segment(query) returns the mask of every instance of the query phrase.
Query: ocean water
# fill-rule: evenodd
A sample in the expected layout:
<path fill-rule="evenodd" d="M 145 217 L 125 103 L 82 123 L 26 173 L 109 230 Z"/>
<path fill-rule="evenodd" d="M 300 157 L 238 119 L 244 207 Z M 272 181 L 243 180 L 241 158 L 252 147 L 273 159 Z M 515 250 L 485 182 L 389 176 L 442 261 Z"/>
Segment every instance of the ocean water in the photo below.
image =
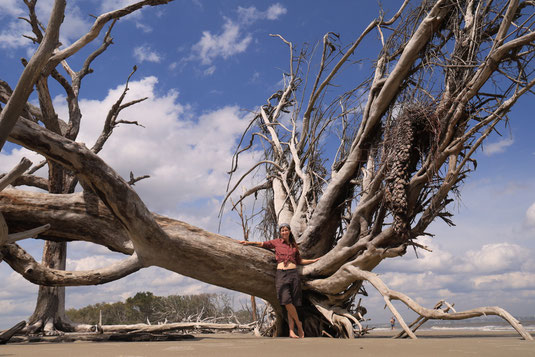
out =
<path fill-rule="evenodd" d="M 451 321 L 441 320 L 429 320 L 417 330 L 421 331 L 482 331 L 486 332 L 505 331 L 514 331 L 514 328 L 506 321 L 500 318 L 492 317 L 486 318 L 476 318 L 464 320 Z M 527 331 L 532 333 L 535 332 L 535 317 L 528 318 L 517 318 Z M 383 331 L 390 330 L 390 323 L 374 325 L 371 322 L 368 327 L 374 327 L 374 331 Z M 400 329 L 400 325 L 397 321 L 394 329 Z M 404 321 L 409 324 L 413 321 Z"/>

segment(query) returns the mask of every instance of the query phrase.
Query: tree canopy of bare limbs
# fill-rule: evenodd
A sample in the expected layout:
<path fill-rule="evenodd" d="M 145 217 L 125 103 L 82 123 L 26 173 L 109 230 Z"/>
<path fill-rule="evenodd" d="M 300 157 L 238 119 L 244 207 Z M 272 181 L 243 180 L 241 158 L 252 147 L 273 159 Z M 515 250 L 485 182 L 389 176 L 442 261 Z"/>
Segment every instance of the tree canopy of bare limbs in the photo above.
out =
<path fill-rule="evenodd" d="M 234 194 L 247 175 L 265 173 L 262 183 L 230 201 L 235 206 L 250 195 L 260 195 L 264 202 L 261 227 L 272 235 L 278 223 L 289 222 L 304 258 L 322 258 L 300 270 L 305 291 L 304 324 L 306 334 L 352 337 L 366 309 L 355 303 L 366 280 L 379 291 L 409 337 L 416 337 L 390 301 L 400 300 L 424 319 L 452 320 L 485 315 L 497 315 L 507 320 L 525 339 L 533 340 L 517 320 L 500 307 L 483 307 L 457 313 L 448 303 L 446 308 L 425 308 L 401 292 L 391 290 L 372 271 L 385 259 L 403 256 L 408 249 L 428 249 L 417 241 L 436 218 L 452 223 L 448 207 L 464 178 L 475 169 L 474 153 L 494 130 L 521 96 L 530 92 L 535 82 L 533 70 L 535 7 L 534 1 L 425 0 L 417 5 L 405 1 L 390 19 L 381 14 L 361 31 L 360 36 L 347 46 L 340 44 L 336 34 L 326 33 L 318 49 L 319 63 L 310 54 L 299 50 L 282 34 L 275 34 L 290 51 L 283 87 L 259 107 L 237 150 L 231 169 L 236 170 L 241 152 L 263 146 L 265 155 L 241 177 L 231 177 L 227 198 Z M 38 233 L 3 233 L 1 249 L 3 260 L 30 282 L 48 286 L 95 285 L 115 280 L 147 266 L 158 266 L 215 285 L 257 296 L 272 304 L 278 316 L 276 333 L 283 333 L 282 314 L 273 289 L 275 271 L 274 256 L 270 251 L 238 244 L 236 240 L 149 212 L 133 188 L 96 154 L 117 123 L 117 113 L 130 103 L 122 104 L 123 96 L 110 111 L 100 141 L 91 149 L 75 141 L 80 115 L 77 100 L 80 81 L 88 72 L 91 61 L 107 48 L 107 33 L 101 48 L 88 58 L 82 70 L 74 72 L 66 60 L 95 37 L 107 23 L 138 8 L 168 2 L 147 0 L 98 17 L 90 32 L 65 50 L 56 49 L 57 33 L 66 1 L 57 1 L 44 36 L 28 0 L 29 20 L 39 46 L 14 91 L 2 82 L 2 101 L 6 104 L 1 113 L 2 136 L 46 157 L 51 177 L 43 182 L 28 174 L 16 179 L 49 188 L 49 193 L 28 192 L 13 188 L 2 191 L 0 208 L 10 232 L 20 232 L 46 225 L 38 235 L 49 242 L 88 241 L 128 255 L 122 263 L 92 271 L 66 272 L 58 257 L 39 264 L 15 242 Z M 383 43 L 369 79 L 342 90 L 335 84 L 345 68 L 354 64 L 366 36 L 378 36 Z M 58 81 L 66 90 L 70 108 L 68 121 L 57 120 L 45 82 L 50 79 Z M 327 154 L 321 146 L 337 134 L 337 154 L 330 168 L 325 165 Z M 26 101 L 34 85 L 39 94 L 40 106 L 35 108 Z M 70 76 L 70 81 L 59 74 L 55 67 L 62 66 Z M 77 182 L 83 187 L 83 193 L 72 193 Z"/>

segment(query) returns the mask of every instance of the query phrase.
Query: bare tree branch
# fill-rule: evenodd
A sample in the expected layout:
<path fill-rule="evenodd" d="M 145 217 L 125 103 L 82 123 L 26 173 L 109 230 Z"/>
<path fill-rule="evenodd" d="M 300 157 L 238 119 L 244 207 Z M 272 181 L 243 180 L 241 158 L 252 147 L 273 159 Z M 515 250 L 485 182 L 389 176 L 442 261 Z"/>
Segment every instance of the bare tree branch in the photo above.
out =
<path fill-rule="evenodd" d="M 86 271 L 68 271 L 52 269 L 36 262 L 32 257 L 16 244 L 9 244 L 1 248 L 5 262 L 26 279 L 33 283 L 41 285 L 62 286 L 71 286 L 94 285 L 102 284 L 119 279 L 135 272 L 144 267 L 136 253 L 122 261 L 104 268 Z"/>

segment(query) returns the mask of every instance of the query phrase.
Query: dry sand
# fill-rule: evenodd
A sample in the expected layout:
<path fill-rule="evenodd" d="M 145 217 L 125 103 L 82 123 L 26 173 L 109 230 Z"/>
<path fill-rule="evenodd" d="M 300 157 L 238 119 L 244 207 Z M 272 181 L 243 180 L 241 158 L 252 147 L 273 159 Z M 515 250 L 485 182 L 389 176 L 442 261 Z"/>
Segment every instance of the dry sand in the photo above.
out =
<path fill-rule="evenodd" d="M 293 356 L 324 356 L 328 357 L 347 356 L 457 356 L 513 357 L 520 356 L 535 356 L 535 341 L 524 341 L 514 332 L 465 332 L 461 331 L 447 332 L 423 331 L 418 334 L 418 340 L 398 339 L 391 339 L 392 332 L 373 332 L 365 337 L 352 340 L 346 340 L 323 338 L 307 338 L 300 340 L 294 340 L 287 338 L 259 338 L 251 335 L 233 334 L 212 334 L 196 335 L 195 339 L 182 341 L 166 342 L 83 342 L 61 343 L 32 343 L 0 345 L 0 356 L 35 356 L 39 357 L 60 356 L 94 356 L 98 357 L 115 356 L 208 356 L 212 357 L 225 356 L 237 357 L 242 356 Z"/>

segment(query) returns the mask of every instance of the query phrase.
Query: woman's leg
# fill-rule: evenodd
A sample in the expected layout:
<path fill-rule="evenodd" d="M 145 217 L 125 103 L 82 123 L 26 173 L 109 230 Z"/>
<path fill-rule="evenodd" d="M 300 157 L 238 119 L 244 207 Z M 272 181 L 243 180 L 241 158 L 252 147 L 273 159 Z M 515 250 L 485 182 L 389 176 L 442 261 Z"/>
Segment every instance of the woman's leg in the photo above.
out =
<path fill-rule="evenodd" d="M 289 336 L 292 338 L 299 338 L 297 334 L 296 336 L 294 329 L 295 325 L 294 320 L 287 308 L 287 314 L 289 330 Z M 286 307 L 288 306 L 287 304 Z"/>
<path fill-rule="evenodd" d="M 285 305 L 288 315 L 288 321 L 290 332 L 290 337 L 295 338 L 303 338 L 304 336 L 304 332 L 303 330 L 301 321 L 299 319 L 296 309 L 294 305 L 290 303 L 290 304 Z M 297 326 L 298 330 L 298 337 L 293 330 L 293 329 L 295 325 Z"/>

